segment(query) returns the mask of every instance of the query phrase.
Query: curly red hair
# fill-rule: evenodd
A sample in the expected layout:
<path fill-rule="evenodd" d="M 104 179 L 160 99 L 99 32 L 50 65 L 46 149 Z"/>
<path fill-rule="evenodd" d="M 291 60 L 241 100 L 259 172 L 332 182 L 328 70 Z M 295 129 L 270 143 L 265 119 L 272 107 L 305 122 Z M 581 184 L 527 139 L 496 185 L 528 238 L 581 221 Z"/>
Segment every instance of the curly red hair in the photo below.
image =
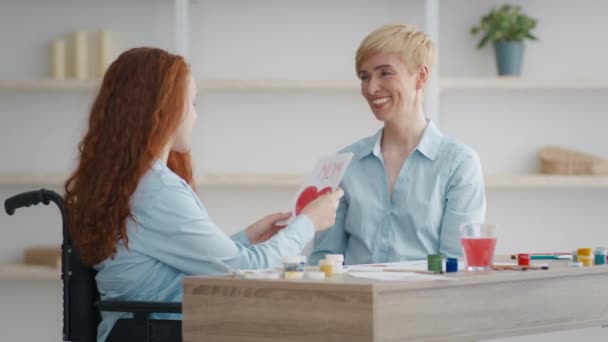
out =
<path fill-rule="evenodd" d="M 161 154 L 174 135 L 182 120 L 185 109 L 188 79 L 190 74 L 189 68 L 183 58 L 155 48 L 134 48 L 123 53 L 109 67 L 104 77 L 98 94 L 91 108 L 87 132 L 79 145 L 79 164 L 65 184 L 65 200 L 68 212 L 71 239 L 78 251 L 83 263 L 90 265 L 97 264 L 116 254 L 116 245 L 120 240 L 128 249 L 128 240 L 126 228 L 128 219 L 135 219 L 132 214 L 130 200 L 141 178 Z M 167 165 L 176 173 L 193 186 L 191 161 L 189 153 L 170 152 Z"/>

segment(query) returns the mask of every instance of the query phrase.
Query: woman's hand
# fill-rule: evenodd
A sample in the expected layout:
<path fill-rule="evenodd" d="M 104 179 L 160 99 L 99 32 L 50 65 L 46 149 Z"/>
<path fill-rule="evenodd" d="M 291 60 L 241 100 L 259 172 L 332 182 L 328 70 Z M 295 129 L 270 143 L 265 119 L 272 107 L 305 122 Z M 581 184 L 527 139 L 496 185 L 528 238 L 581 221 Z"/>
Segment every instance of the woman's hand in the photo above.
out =
<path fill-rule="evenodd" d="M 277 213 L 271 214 L 266 216 L 249 226 L 246 230 L 246 234 L 251 244 L 256 244 L 264 242 L 272 237 L 282 229 L 286 226 L 282 225 L 278 225 L 277 222 L 285 221 L 291 217 L 291 212 L 286 212 L 284 213 Z"/>
<path fill-rule="evenodd" d="M 338 187 L 335 191 L 321 196 L 316 199 L 303 208 L 301 214 L 306 215 L 312 222 L 317 232 L 325 230 L 334 225 L 336 217 L 336 211 L 340 200 L 344 194 L 343 190 Z"/>
<path fill-rule="evenodd" d="M 302 210 L 301 214 L 306 215 L 312 222 L 316 231 L 321 231 L 329 228 L 334 225 L 336 216 L 336 210 L 344 193 L 342 189 L 339 188 L 332 192 L 321 196 L 311 202 Z M 291 217 L 291 212 L 285 212 L 283 213 L 276 213 L 268 215 L 249 226 L 246 230 L 246 234 L 251 244 L 256 244 L 264 242 L 272 237 L 285 227 L 284 225 L 278 225 L 279 222 L 285 221 Z"/>

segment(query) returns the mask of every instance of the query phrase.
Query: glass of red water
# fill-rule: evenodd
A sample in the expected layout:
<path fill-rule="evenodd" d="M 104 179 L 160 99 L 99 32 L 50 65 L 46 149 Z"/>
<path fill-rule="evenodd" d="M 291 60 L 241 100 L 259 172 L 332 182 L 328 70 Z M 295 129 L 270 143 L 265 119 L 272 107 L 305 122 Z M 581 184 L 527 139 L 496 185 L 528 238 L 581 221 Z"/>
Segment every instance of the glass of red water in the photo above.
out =
<path fill-rule="evenodd" d="M 490 270 L 492 267 L 496 244 L 496 228 L 494 224 L 476 223 L 465 223 L 460 226 L 461 242 L 464 254 L 465 268 L 469 271 L 483 271 Z"/>

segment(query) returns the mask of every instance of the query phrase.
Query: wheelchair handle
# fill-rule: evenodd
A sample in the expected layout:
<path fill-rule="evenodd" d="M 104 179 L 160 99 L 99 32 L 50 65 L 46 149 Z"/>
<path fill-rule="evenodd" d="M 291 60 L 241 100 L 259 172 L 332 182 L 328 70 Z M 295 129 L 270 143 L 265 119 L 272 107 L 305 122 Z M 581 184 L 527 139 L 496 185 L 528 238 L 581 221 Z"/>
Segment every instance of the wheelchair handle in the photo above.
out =
<path fill-rule="evenodd" d="M 63 197 L 57 193 L 43 188 L 39 190 L 26 192 L 15 195 L 5 200 L 4 204 L 5 210 L 8 215 L 13 215 L 16 209 L 27 207 L 41 203 L 47 205 L 51 202 L 54 202 L 59 208 L 62 216 L 63 226 L 63 233 L 66 238 L 68 235 L 66 218 L 67 219 Z"/>
<path fill-rule="evenodd" d="M 54 192 L 43 189 L 42 190 L 25 192 L 11 197 L 5 200 L 4 207 L 5 205 L 5 210 L 8 215 L 13 215 L 16 209 L 24 207 L 29 207 L 32 205 L 36 205 L 41 202 L 46 205 L 49 204 L 53 195 L 57 195 Z"/>

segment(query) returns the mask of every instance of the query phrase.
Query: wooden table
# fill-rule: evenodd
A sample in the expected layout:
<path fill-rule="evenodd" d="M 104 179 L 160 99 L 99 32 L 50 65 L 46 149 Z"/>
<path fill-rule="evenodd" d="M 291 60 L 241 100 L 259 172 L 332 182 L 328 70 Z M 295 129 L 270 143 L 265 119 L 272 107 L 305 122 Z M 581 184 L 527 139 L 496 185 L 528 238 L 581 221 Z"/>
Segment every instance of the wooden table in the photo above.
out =
<path fill-rule="evenodd" d="M 342 276 L 319 280 L 261 280 L 232 278 L 184 277 L 183 318 L 183 341 L 449 341 L 468 341 L 604 325 L 608 325 L 608 266 L 597 266 L 581 268 L 568 268 L 565 261 L 552 261 L 550 270 L 498 271 L 475 273 L 463 271 L 449 275 L 453 281 L 383 282 Z"/>

